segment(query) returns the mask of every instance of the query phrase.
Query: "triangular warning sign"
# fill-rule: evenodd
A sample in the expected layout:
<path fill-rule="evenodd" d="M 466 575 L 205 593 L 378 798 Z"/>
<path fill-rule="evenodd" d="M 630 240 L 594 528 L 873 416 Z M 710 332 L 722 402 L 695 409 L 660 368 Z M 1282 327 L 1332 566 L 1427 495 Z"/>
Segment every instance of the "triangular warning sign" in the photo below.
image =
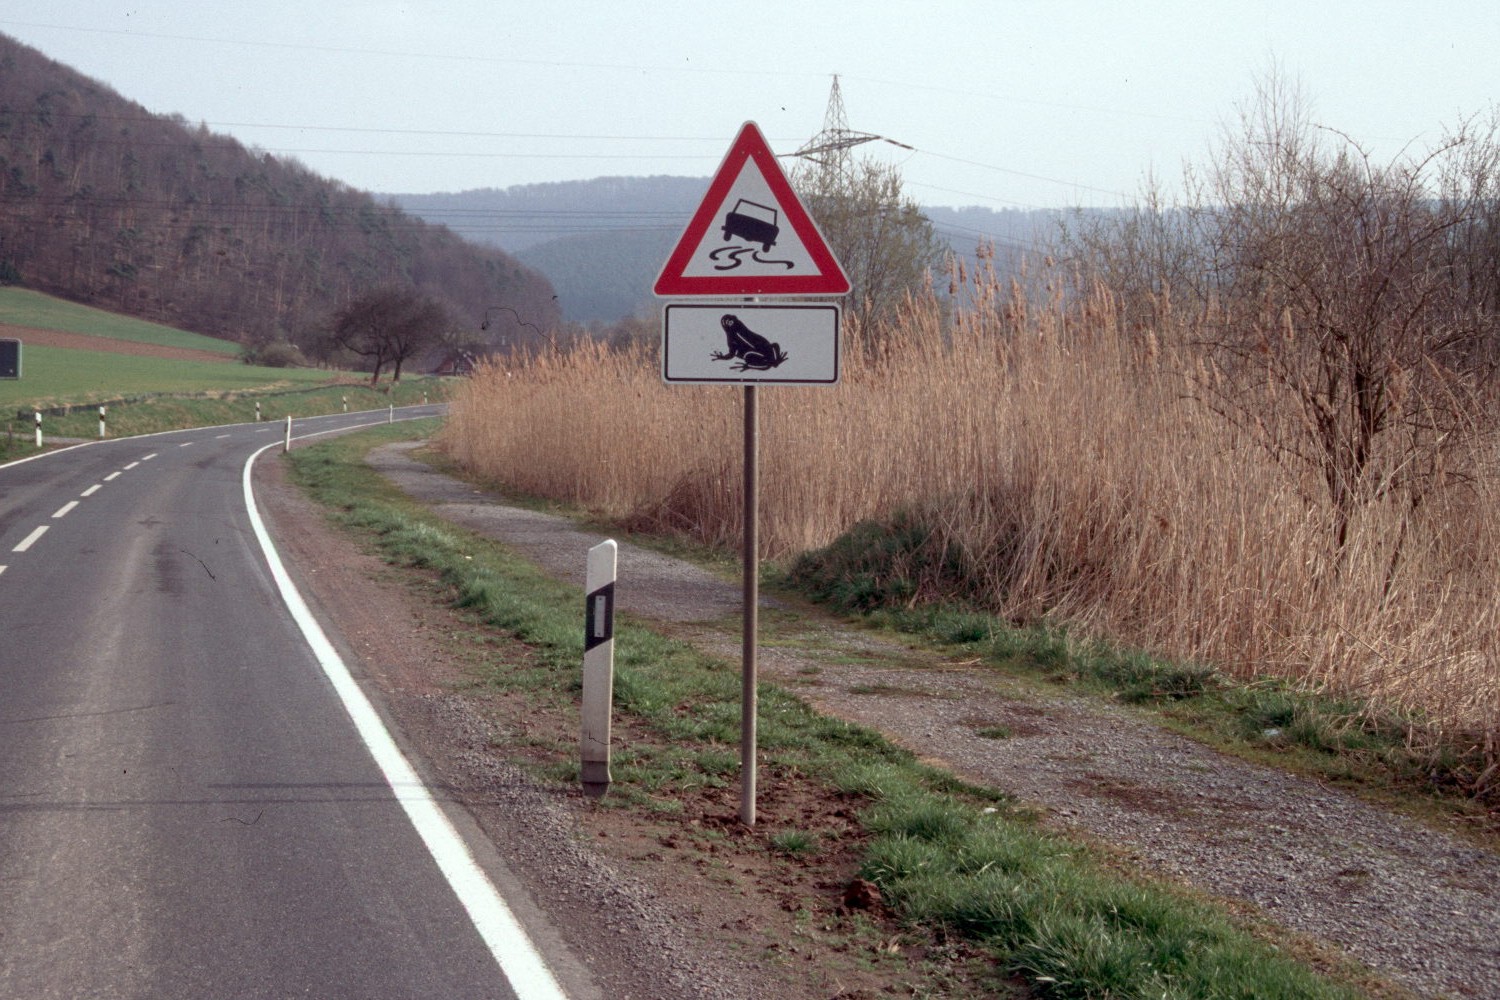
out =
<path fill-rule="evenodd" d="M 850 289 L 849 281 L 817 227 L 801 203 L 756 124 L 746 122 L 717 171 L 704 198 L 663 267 L 653 288 L 657 296 L 845 295 Z"/>

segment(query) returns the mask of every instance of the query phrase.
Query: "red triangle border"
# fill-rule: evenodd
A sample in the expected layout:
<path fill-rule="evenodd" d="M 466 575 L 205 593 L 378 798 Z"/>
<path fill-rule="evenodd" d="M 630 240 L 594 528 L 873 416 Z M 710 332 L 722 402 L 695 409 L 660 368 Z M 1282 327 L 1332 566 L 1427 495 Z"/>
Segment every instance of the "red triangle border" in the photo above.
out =
<path fill-rule="evenodd" d="M 658 297 L 709 295 L 715 296 L 754 295 L 846 295 L 851 288 L 847 277 L 801 202 L 755 123 L 746 121 L 726 155 L 699 206 L 659 274 L 653 289 Z M 776 200 L 783 217 L 800 240 L 820 273 L 801 275 L 765 275 L 753 276 L 719 275 L 689 276 L 684 274 L 748 159 L 756 164 Z"/>

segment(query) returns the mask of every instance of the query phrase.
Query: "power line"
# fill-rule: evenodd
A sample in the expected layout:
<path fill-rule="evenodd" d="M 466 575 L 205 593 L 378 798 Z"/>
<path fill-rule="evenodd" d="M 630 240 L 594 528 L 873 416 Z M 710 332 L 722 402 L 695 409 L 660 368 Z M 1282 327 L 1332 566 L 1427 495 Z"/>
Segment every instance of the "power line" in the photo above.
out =
<path fill-rule="evenodd" d="M 706 75 L 775 76 L 790 78 L 820 76 L 811 72 L 745 70 L 699 65 L 651 65 L 518 58 L 507 56 L 474 55 L 455 52 L 433 53 L 282 42 L 260 39 L 236 39 L 119 29 L 0 20 L 0 25 L 17 27 L 153 39 L 347 55 L 369 55 L 387 58 L 422 59 L 489 64 L 576 69 L 580 68 L 640 72 L 675 72 Z"/>

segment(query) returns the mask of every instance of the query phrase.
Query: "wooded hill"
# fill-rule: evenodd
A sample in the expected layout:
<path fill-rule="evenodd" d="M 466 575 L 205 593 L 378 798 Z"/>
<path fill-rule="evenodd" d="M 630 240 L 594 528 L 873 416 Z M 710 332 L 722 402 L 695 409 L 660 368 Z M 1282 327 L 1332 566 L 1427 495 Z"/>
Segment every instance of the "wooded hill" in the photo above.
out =
<path fill-rule="evenodd" d="M 0 35 L 0 281 L 202 333 L 252 343 L 283 337 L 298 341 L 327 326 L 332 312 L 360 291 L 385 284 L 416 287 L 450 308 L 456 321 L 476 334 L 489 306 L 505 306 L 543 329 L 559 318 L 548 281 L 499 249 L 469 244 L 444 226 L 428 224 L 363 192 L 315 174 L 297 162 L 256 151 L 175 115 L 159 115 L 5 35 Z M 495 313 L 488 333 L 498 340 L 515 321 L 509 313 Z"/>

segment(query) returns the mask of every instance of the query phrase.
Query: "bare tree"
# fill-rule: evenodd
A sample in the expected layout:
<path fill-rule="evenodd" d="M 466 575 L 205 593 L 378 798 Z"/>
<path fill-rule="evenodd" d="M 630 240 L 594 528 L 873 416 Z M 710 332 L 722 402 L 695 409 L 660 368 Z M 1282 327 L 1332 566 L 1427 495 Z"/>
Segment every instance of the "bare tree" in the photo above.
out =
<path fill-rule="evenodd" d="M 376 384 L 382 371 L 389 365 L 393 369 L 393 381 L 399 382 L 403 364 L 439 343 L 444 333 L 451 325 L 446 310 L 435 300 L 413 289 L 390 286 L 375 289 L 360 295 L 337 312 L 328 339 L 333 346 L 364 358 L 372 369 L 372 385 Z"/>
<path fill-rule="evenodd" d="M 869 160 L 851 163 L 847 169 L 806 169 L 793 178 L 802 197 L 850 279 L 851 291 L 845 301 L 846 315 L 862 327 L 868 343 L 882 342 L 889 331 L 887 323 L 907 294 L 919 293 L 926 287 L 932 267 L 942 259 L 943 245 L 917 203 L 904 194 L 900 173 L 893 167 Z"/>
<path fill-rule="evenodd" d="M 1401 535 L 1437 485 L 1463 475 L 1455 458 L 1489 424 L 1481 400 L 1493 374 L 1500 288 L 1493 256 L 1497 220 L 1495 131 L 1466 126 L 1426 152 L 1379 163 L 1348 135 L 1314 126 L 1297 91 L 1274 76 L 1265 82 L 1213 162 L 1183 208 L 1166 211 L 1154 200 L 1112 224 L 1075 234 L 1069 247 L 1083 274 L 1122 287 L 1127 305 L 1170 293 L 1173 310 L 1191 309 L 1197 338 L 1183 354 L 1203 400 L 1265 448 L 1299 484 L 1314 484 L 1330 512 L 1329 540 L 1341 559 L 1358 512 L 1376 502 L 1398 503 L 1403 512 Z M 1401 557 L 1400 541 L 1394 546 L 1388 581 Z"/>
<path fill-rule="evenodd" d="M 1446 459 L 1484 424 L 1478 396 L 1490 373 L 1485 344 L 1495 330 L 1494 310 L 1475 309 L 1454 266 L 1453 242 L 1475 232 L 1486 204 L 1470 192 L 1445 198 L 1438 184 L 1446 162 L 1478 139 L 1456 134 L 1428 153 L 1379 164 L 1347 135 L 1290 127 L 1295 118 L 1270 111 L 1258 116 L 1218 169 L 1214 261 L 1223 320 L 1205 344 L 1227 377 L 1213 381 L 1219 403 L 1279 457 L 1317 471 L 1333 514 L 1332 541 L 1342 553 L 1356 512 L 1374 502 L 1394 498 L 1415 515 L 1435 482 L 1457 469 Z M 1266 399 L 1286 400 L 1294 420 L 1282 423 L 1263 419 Z M 1332 135 L 1331 149 L 1318 140 Z"/>

